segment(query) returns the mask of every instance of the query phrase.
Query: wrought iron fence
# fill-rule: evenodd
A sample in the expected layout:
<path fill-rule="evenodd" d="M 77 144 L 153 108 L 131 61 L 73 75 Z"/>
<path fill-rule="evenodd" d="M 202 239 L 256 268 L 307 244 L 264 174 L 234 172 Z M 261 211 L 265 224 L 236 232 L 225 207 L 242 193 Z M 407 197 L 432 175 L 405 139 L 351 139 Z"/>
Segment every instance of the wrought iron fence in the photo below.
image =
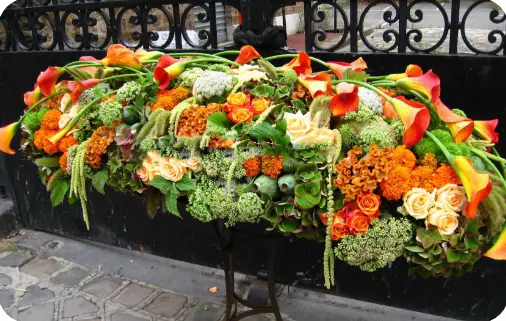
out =
<path fill-rule="evenodd" d="M 254 15 L 252 9 L 263 14 L 266 27 L 277 20 L 288 29 L 293 30 L 294 21 L 299 25 L 301 34 L 292 31 L 288 38 L 288 46 L 308 51 L 349 52 L 365 51 L 397 53 L 413 52 L 418 53 L 444 53 L 448 54 L 469 53 L 506 56 L 506 15 L 490 1 L 440 0 L 349 0 L 316 1 L 302 0 L 223 0 L 219 1 L 191 0 L 184 1 L 168 0 L 18 0 L 9 6 L 0 17 L 0 51 L 86 50 L 91 49 L 103 49 L 113 43 L 121 43 L 131 48 L 176 49 L 190 48 L 205 49 L 219 49 L 221 45 L 218 34 L 219 19 L 227 19 L 229 40 L 232 40 L 233 18 L 228 17 L 239 12 Z M 222 5 L 227 5 L 227 18 L 223 16 Z M 436 26 L 430 25 L 436 19 L 435 14 L 438 18 Z M 422 25 L 425 21 L 429 21 L 429 27 Z"/>

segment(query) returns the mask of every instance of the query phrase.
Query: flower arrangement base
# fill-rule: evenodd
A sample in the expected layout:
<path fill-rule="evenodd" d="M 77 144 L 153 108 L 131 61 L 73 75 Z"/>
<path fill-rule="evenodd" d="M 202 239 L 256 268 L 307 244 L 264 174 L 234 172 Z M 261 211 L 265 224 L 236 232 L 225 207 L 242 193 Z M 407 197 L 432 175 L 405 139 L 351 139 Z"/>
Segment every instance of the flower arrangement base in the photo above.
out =
<path fill-rule="evenodd" d="M 225 321 L 236 321 L 241 320 L 247 317 L 259 314 L 274 314 L 276 321 L 282 321 L 281 314 L 277 303 L 275 277 L 276 256 L 278 252 L 278 248 L 281 238 L 276 236 L 241 231 L 235 228 L 227 228 L 222 220 L 217 220 L 213 225 L 214 230 L 219 240 L 220 248 L 224 265 L 223 265 L 226 287 L 226 300 Z M 267 297 L 262 297 L 266 291 L 256 291 L 255 295 L 249 295 L 247 299 L 244 299 L 235 292 L 235 283 L 234 276 L 235 272 L 234 263 L 234 250 L 238 247 L 245 245 L 252 242 L 264 242 L 268 244 L 269 254 L 266 275 L 259 274 L 259 278 L 267 279 Z M 250 309 L 243 312 L 238 313 L 238 303 Z M 269 299 L 269 305 L 261 304 Z"/>

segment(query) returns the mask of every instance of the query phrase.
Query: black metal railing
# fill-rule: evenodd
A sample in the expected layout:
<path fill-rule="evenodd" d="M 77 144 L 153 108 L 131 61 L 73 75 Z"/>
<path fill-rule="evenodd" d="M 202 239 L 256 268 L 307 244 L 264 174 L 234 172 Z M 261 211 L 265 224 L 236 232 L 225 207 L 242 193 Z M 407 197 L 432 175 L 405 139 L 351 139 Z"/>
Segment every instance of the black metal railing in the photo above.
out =
<path fill-rule="evenodd" d="M 363 1 L 323 0 L 319 1 L 301 0 L 228 0 L 215 1 L 195 0 L 178 1 L 174 0 L 18 0 L 9 6 L 0 17 L 0 51 L 84 50 L 91 49 L 103 49 L 114 43 L 121 43 L 131 48 L 176 49 L 190 48 L 203 49 L 216 49 L 223 47 L 218 38 L 217 6 L 227 5 L 229 15 L 236 15 L 241 11 L 246 21 L 243 26 L 255 30 L 272 24 L 275 16 L 281 14 L 283 27 L 288 28 L 292 22 L 287 20 L 286 9 L 291 7 L 291 14 L 299 15 L 300 32 L 304 32 L 304 41 L 299 44 L 289 36 L 288 46 L 306 51 L 353 52 L 367 51 L 397 53 L 413 52 L 418 53 L 444 53 L 448 54 L 469 53 L 506 56 L 506 15 L 492 1 L 484 0 L 473 1 L 447 0 L 379 0 Z M 439 16 L 436 27 L 420 27 L 426 20 L 433 23 L 435 13 Z M 477 20 L 486 27 L 470 26 L 471 21 L 475 24 Z M 229 26 L 229 42 L 233 38 Z"/>

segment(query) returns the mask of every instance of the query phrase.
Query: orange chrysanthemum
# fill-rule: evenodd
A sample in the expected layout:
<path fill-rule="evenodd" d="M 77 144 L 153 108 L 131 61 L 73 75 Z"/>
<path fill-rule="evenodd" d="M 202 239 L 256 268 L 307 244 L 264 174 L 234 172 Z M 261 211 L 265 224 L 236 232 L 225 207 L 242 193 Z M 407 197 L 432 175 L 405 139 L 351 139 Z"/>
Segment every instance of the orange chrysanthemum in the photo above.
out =
<path fill-rule="evenodd" d="M 59 161 L 60 167 L 64 172 L 66 172 L 68 167 L 68 154 L 67 152 L 63 152 L 65 153 L 60 157 Z"/>
<path fill-rule="evenodd" d="M 431 181 L 434 173 L 434 168 L 426 166 L 417 166 L 411 173 L 411 177 L 407 183 L 410 187 L 410 189 L 415 187 L 422 188 L 432 193 L 434 186 Z"/>
<path fill-rule="evenodd" d="M 249 177 L 254 177 L 260 174 L 260 160 L 258 157 L 254 157 L 247 160 L 243 163 L 243 167 L 246 171 L 246 176 Z"/>
<path fill-rule="evenodd" d="M 51 155 L 55 154 L 59 152 L 59 144 L 52 144 L 49 140 L 51 137 L 55 135 L 58 131 L 49 129 L 46 127 L 41 127 L 36 133 L 35 131 L 34 140 L 34 144 L 36 149 L 41 151 L 45 151 L 47 153 Z"/>
<path fill-rule="evenodd" d="M 62 139 L 61 140 L 59 144 L 59 148 L 61 152 L 67 152 L 69 148 L 78 144 L 79 144 L 78 140 L 72 134 L 67 136 L 66 136 Z"/>
<path fill-rule="evenodd" d="M 408 149 L 403 145 L 396 147 L 394 152 L 393 153 L 393 160 L 392 160 L 394 167 L 396 167 L 400 166 L 405 167 L 409 169 L 413 169 L 415 167 L 417 160 L 415 155 Z"/>
<path fill-rule="evenodd" d="M 442 163 L 440 166 L 434 173 L 432 177 L 431 182 L 435 188 L 441 188 L 447 184 L 451 184 L 462 185 L 461 181 L 452 167 L 447 164 Z"/>
<path fill-rule="evenodd" d="M 88 144 L 86 148 L 85 157 L 86 162 L 92 167 L 97 169 L 101 168 L 102 164 L 102 156 L 106 153 L 109 146 L 114 140 L 115 133 L 114 130 L 106 126 L 101 126 L 93 133 Z"/>
<path fill-rule="evenodd" d="M 165 90 L 158 92 L 156 102 L 151 106 L 151 110 L 160 109 L 171 110 L 178 104 L 183 100 L 189 97 L 189 93 L 187 89 L 183 87 L 179 87 L 174 89 L 169 90 Z"/>
<path fill-rule="evenodd" d="M 436 169 L 437 167 L 437 159 L 435 155 L 431 153 L 426 153 L 421 161 L 422 165 L 430 167 Z"/>
<path fill-rule="evenodd" d="M 58 125 L 60 118 L 62 114 L 59 110 L 55 109 L 52 109 L 48 111 L 44 115 L 41 126 L 42 127 L 52 130 L 59 130 L 59 126 Z"/>
<path fill-rule="evenodd" d="M 263 155 L 261 158 L 262 169 L 262 173 L 267 176 L 269 176 L 274 179 L 275 179 L 280 175 L 283 168 L 283 156 L 279 155 Z"/>
<path fill-rule="evenodd" d="M 381 191 L 382 195 L 388 200 L 398 200 L 402 198 L 406 192 L 410 191 L 410 187 L 407 183 L 411 176 L 409 169 L 404 167 L 397 167 L 392 170 L 389 174 L 388 179 L 383 181 L 380 183 Z"/>
<path fill-rule="evenodd" d="M 218 137 L 211 137 L 208 146 L 208 148 L 221 149 L 231 148 L 234 143 L 234 141 L 232 140 L 226 140 L 222 138 Z"/>
<path fill-rule="evenodd" d="M 369 149 L 369 153 L 359 160 L 358 157 L 362 154 L 362 150 L 356 146 L 348 152 L 347 157 L 342 160 L 336 165 L 334 169 L 338 176 L 334 180 L 334 185 L 339 188 L 345 197 L 344 202 L 351 202 L 361 195 L 372 192 L 378 187 L 378 184 L 388 177 L 389 173 L 394 168 L 392 160 L 393 149 L 388 147 L 380 150 L 374 143 Z"/>
<path fill-rule="evenodd" d="M 177 134 L 179 136 L 184 136 L 188 137 L 199 136 L 204 134 L 206 128 L 208 116 L 213 113 L 218 112 L 223 110 L 223 104 L 218 104 L 212 103 L 205 106 L 201 106 L 195 105 L 188 108 L 182 113 L 178 121 Z"/>

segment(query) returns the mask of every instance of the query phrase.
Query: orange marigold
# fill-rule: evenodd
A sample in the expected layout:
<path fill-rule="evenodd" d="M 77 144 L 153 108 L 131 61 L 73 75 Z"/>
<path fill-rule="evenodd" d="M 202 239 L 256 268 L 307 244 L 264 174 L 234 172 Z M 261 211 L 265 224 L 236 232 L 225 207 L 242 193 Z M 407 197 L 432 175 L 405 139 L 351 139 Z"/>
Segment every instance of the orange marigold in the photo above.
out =
<path fill-rule="evenodd" d="M 261 158 L 262 169 L 262 173 L 267 176 L 269 176 L 274 179 L 275 179 L 280 175 L 283 168 L 283 156 L 279 155 L 263 155 Z"/>
<path fill-rule="evenodd" d="M 34 139 L 34 144 L 37 150 L 44 151 L 49 154 L 53 155 L 59 152 L 59 143 L 55 144 L 53 144 L 48 140 L 59 131 L 55 130 L 51 130 L 46 128 L 47 127 L 42 127 L 37 131 L 35 132 Z"/>
<path fill-rule="evenodd" d="M 439 168 L 437 168 L 431 178 L 431 182 L 435 188 L 441 188 L 446 185 L 448 184 L 452 184 L 461 185 L 462 183 L 452 167 L 447 164 L 443 163 L 444 164 L 441 164 Z"/>
<path fill-rule="evenodd" d="M 158 92 L 156 102 L 151 106 L 151 110 L 153 110 L 161 108 L 167 110 L 171 110 L 178 104 L 183 100 L 189 97 L 189 93 L 187 89 L 183 87 L 178 87 L 178 88 L 167 90 L 165 90 Z"/>
<path fill-rule="evenodd" d="M 68 154 L 67 152 L 63 152 L 65 153 L 60 157 L 59 161 L 60 167 L 64 172 L 66 172 L 68 167 Z"/>
<path fill-rule="evenodd" d="M 43 118 L 41 127 L 43 127 L 52 130 L 59 130 L 59 126 L 58 125 L 60 118 L 62 114 L 59 110 L 55 109 L 51 109 L 46 112 Z"/>
<path fill-rule="evenodd" d="M 342 160 L 336 165 L 334 169 L 338 176 L 334 180 L 334 185 L 339 188 L 345 197 L 344 202 L 350 202 L 356 199 L 356 197 L 366 193 L 372 192 L 377 188 L 379 183 L 386 179 L 389 173 L 394 168 L 392 160 L 393 149 L 388 147 L 380 150 L 374 143 L 370 148 L 368 154 L 358 160 L 358 156 L 362 155 L 362 150 L 356 146 L 348 152 L 347 157 Z"/>
<path fill-rule="evenodd" d="M 437 159 L 435 155 L 431 153 L 426 153 L 421 161 L 422 165 L 430 167 L 435 169 L 436 167 L 437 169 Z"/>
<path fill-rule="evenodd" d="M 396 147 L 393 153 L 393 160 L 392 160 L 394 167 L 396 167 L 400 166 L 405 167 L 409 169 L 413 169 L 415 167 L 417 160 L 415 155 L 408 149 L 407 149 L 405 145 L 401 145 Z"/>
<path fill-rule="evenodd" d="M 415 187 L 424 189 L 432 193 L 434 186 L 431 181 L 434 173 L 434 168 L 427 166 L 417 166 L 411 173 L 411 177 L 409 180 L 410 189 Z"/>
<path fill-rule="evenodd" d="M 408 182 L 410 178 L 410 170 L 405 167 L 398 167 L 390 171 L 388 179 L 385 180 L 380 183 L 381 191 L 382 195 L 388 200 L 398 200 L 402 198 L 406 192 L 408 192 L 411 188 Z"/>
<path fill-rule="evenodd" d="M 75 145 L 79 144 L 78 140 L 75 138 L 73 134 L 69 134 L 71 135 L 66 136 L 62 139 L 61 140 L 59 146 L 61 152 L 67 152 L 69 148 Z"/>
<path fill-rule="evenodd" d="M 211 103 L 206 106 L 202 106 L 194 105 L 186 109 L 181 115 L 178 121 L 177 134 L 179 136 L 185 136 L 189 137 L 198 136 L 204 134 L 206 128 L 208 116 L 213 113 L 218 112 L 223 110 L 223 105 L 221 104 Z"/>
<path fill-rule="evenodd" d="M 254 177 L 260 174 L 260 160 L 258 157 L 254 157 L 247 160 L 243 163 L 243 167 L 246 171 L 246 176 L 249 177 Z"/>
<path fill-rule="evenodd" d="M 90 140 L 87 145 L 85 155 L 85 159 L 88 164 L 92 167 L 97 169 L 102 167 L 102 156 L 106 153 L 109 146 L 114 140 L 115 133 L 114 130 L 106 126 L 101 126 L 93 133 Z"/>

